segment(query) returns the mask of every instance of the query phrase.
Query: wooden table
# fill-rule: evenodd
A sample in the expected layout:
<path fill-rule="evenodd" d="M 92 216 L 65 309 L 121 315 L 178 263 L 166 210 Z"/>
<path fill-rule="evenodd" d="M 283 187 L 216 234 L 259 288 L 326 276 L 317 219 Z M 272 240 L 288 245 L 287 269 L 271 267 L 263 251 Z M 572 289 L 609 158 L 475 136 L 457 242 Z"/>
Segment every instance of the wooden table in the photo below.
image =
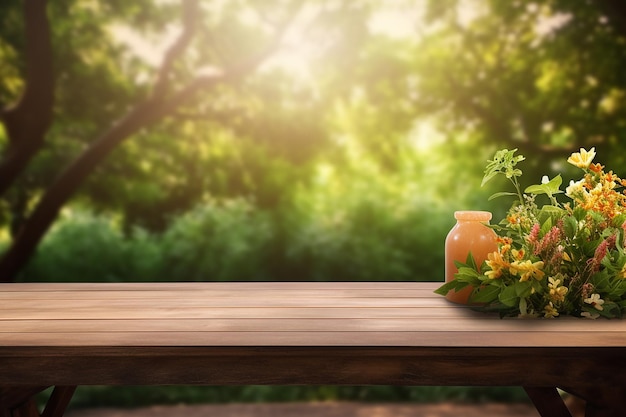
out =
<path fill-rule="evenodd" d="M 33 406 L 32 395 L 48 386 L 56 386 L 43 415 L 49 417 L 62 415 L 76 385 L 122 385 L 195 384 L 199 385 L 286 384 L 524 386 L 542 416 L 569 416 L 555 386 L 589 400 L 587 416 L 622 416 L 620 402 L 626 391 L 626 320 L 589 320 L 568 318 L 555 320 L 504 320 L 449 303 L 432 292 L 439 283 L 208 283 L 34 284 L 2 284 L 0 288 L 0 417 L 39 415 Z"/>

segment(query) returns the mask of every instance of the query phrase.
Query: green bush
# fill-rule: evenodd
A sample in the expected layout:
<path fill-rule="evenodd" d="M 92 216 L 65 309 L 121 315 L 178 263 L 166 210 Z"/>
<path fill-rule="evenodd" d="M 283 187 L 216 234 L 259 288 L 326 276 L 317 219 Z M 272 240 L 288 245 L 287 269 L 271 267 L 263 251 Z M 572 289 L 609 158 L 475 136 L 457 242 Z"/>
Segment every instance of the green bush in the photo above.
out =
<path fill-rule="evenodd" d="M 269 279 L 265 265 L 268 247 L 271 243 L 273 228 L 268 216 L 244 200 L 237 199 L 220 203 L 203 205 L 175 219 L 168 230 L 161 237 L 161 255 L 159 279 L 177 281 L 229 281 Z"/>
<path fill-rule="evenodd" d="M 112 219 L 82 211 L 76 211 L 60 220 L 43 241 L 36 255 L 20 276 L 21 281 L 43 281 L 56 282 L 79 281 L 97 282 L 118 281 L 215 281 L 269 279 L 265 260 L 272 233 L 272 227 L 267 216 L 243 200 L 234 200 L 223 203 L 205 204 L 174 219 L 168 229 L 161 235 L 151 234 L 138 227 L 125 234 Z"/>
<path fill-rule="evenodd" d="M 56 224 L 54 228 L 46 235 L 33 259 L 20 275 L 20 280 L 27 281 L 45 281 L 56 282 L 79 281 L 93 281 L 102 282 L 123 280 L 128 277 L 129 266 L 126 255 L 128 241 L 116 226 L 112 220 L 83 211 L 72 211 L 70 215 L 66 216 Z"/>
<path fill-rule="evenodd" d="M 309 265 L 308 279 L 318 281 L 340 280 L 359 281 L 437 281 L 443 278 L 445 236 L 453 223 L 453 216 L 434 201 L 406 182 L 402 184 L 370 177 L 354 179 L 347 182 L 328 181 L 313 189 L 305 190 L 296 197 L 294 206 L 287 214 L 289 223 L 287 261 Z"/>
<path fill-rule="evenodd" d="M 60 220 L 42 242 L 36 255 L 20 276 L 21 281 L 65 282 L 70 281 L 104 282 L 123 281 L 262 281 L 272 280 L 295 281 L 383 281 L 440 280 L 443 275 L 443 241 L 450 226 L 451 216 L 420 201 L 408 201 L 399 205 L 377 194 L 362 196 L 345 194 L 342 201 L 313 209 L 305 204 L 289 208 L 271 214 L 255 208 L 251 203 L 239 199 L 202 205 L 172 220 L 168 228 L 161 234 L 150 233 L 139 227 L 124 231 L 114 219 L 78 210 Z"/>

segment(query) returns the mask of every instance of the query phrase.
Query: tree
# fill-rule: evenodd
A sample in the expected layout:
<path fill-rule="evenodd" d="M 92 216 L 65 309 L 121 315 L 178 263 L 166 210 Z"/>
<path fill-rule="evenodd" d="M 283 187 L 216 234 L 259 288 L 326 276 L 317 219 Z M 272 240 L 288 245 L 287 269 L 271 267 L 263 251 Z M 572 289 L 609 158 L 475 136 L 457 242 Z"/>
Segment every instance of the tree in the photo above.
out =
<path fill-rule="evenodd" d="M 254 53 L 227 64 L 222 69 L 190 76 L 180 85 L 173 81 L 180 80 L 181 64 L 185 52 L 200 29 L 198 22 L 201 10 L 197 0 L 183 0 L 181 23 L 182 32 L 167 51 L 150 90 L 136 101 L 125 115 L 105 130 L 78 156 L 74 159 L 47 189 L 28 218 L 20 227 L 10 247 L 0 261 L 1 281 L 10 281 L 30 257 L 42 237 L 58 215 L 59 211 L 90 173 L 123 141 L 141 130 L 152 126 L 173 113 L 188 101 L 194 99 L 201 91 L 214 90 L 223 84 L 235 82 L 254 70 L 277 46 L 281 36 L 296 11 L 295 3 L 284 5 L 278 21 L 268 21 L 272 26 L 272 33 L 265 41 L 265 45 Z M 53 117 L 55 82 L 53 64 L 52 34 L 45 1 L 37 0 L 24 0 L 23 16 L 25 39 L 23 51 L 25 72 L 23 92 L 15 104 L 5 105 L 1 114 L 8 141 L 0 166 L 0 193 L 6 192 L 33 159 L 43 148 Z"/>
<path fill-rule="evenodd" d="M 443 123 L 448 130 L 471 132 L 481 141 L 499 146 L 517 147 L 524 153 L 534 155 L 540 166 L 582 146 L 594 146 L 606 157 L 611 156 L 613 163 L 624 163 L 617 149 L 624 149 L 622 139 L 626 134 L 625 104 L 623 97 L 626 90 L 626 77 L 620 69 L 626 59 L 624 21 L 626 11 L 619 1 L 577 2 L 547 0 L 538 2 L 482 2 L 483 11 L 470 19 L 464 19 L 459 12 L 458 2 L 431 2 L 428 15 L 431 20 L 445 24 L 443 29 L 426 34 L 421 53 L 415 61 L 415 73 L 429 75 L 420 79 L 421 98 L 418 102 L 422 112 L 444 112 Z"/>

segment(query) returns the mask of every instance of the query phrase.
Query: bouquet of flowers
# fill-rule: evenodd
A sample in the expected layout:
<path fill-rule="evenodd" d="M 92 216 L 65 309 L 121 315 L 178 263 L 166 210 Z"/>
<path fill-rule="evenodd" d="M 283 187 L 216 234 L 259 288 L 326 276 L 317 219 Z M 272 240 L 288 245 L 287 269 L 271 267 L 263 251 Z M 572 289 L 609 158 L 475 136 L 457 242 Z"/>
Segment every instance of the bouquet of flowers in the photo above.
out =
<path fill-rule="evenodd" d="M 588 151 L 581 148 L 579 152 L 573 153 L 567 161 L 584 171 L 580 181 L 571 181 L 564 194 L 570 200 L 561 204 L 556 197 L 561 191 L 562 177 L 558 175 L 551 179 L 544 176 L 540 184 L 527 187 L 522 193 L 518 179 L 523 173 L 516 165 L 525 158 L 515 154 L 517 150 L 499 150 L 488 163 L 482 185 L 497 175 L 503 175 L 512 182 L 516 192 L 495 193 L 491 198 L 514 195 L 516 200 L 503 221 L 491 226 L 497 233 L 498 250 L 491 253 L 482 265 L 476 265 L 470 253 L 465 263 L 457 262 L 458 271 L 454 280 L 443 285 L 436 292 L 444 296 L 450 290 L 458 291 L 468 286 L 474 287 L 469 303 L 481 311 L 498 311 L 501 316 L 538 317 L 552 318 L 567 315 L 594 319 L 602 316 L 608 318 L 621 317 L 626 309 L 626 257 L 625 248 L 626 220 L 626 196 L 623 191 L 626 183 L 611 171 L 605 173 L 604 166 L 592 162 L 596 154 L 594 148 Z M 536 203 L 537 195 L 547 195 L 549 203 L 541 206 Z"/>

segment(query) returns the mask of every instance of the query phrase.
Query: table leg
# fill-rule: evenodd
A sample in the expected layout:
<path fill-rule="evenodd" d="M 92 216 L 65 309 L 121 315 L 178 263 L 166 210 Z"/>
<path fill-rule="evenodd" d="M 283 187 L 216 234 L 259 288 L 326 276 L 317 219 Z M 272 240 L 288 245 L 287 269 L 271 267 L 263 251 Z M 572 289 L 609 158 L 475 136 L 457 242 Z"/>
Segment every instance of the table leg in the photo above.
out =
<path fill-rule="evenodd" d="M 62 417 L 72 397 L 76 387 L 74 386 L 57 386 L 53 390 L 42 414 L 40 414 L 35 401 L 35 395 L 48 387 L 34 387 L 20 388 L 0 387 L 0 417 Z"/>
<path fill-rule="evenodd" d="M 586 401 L 585 417 L 620 417 L 624 416 L 624 399 L 626 396 L 626 389 L 618 387 L 595 387 L 591 388 L 587 387 L 562 387 L 563 390 L 577 396 Z"/>
<path fill-rule="evenodd" d="M 75 391 L 76 386 L 56 386 L 53 391 L 45 407 L 41 417 L 62 417 Z"/>
<path fill-rule="evenodd" d="M 569 410 L 566 406 L 558 392 L 556 387 L 524 387 L 525 390 L 541 417 L 572 417 L 572 416 Z"/>
<path fill-rule="evenodd" d="M 0 417 L 10 417 L 20 415 L 19 413 L 25 414 L 26 410 L 31 409 L 34 404 L 30 404 L 29 401 L 33 396 L 47 388 L 45 385 L 40 387 L 0 387 Z M 20 411 L 15 411 L 19 409 Z"/>
<path fill-rule="evenodd" d="M 40 417 L 34 398 L 31 397 L 20 405 L 16 407 L 11 410 L 11 417 Z"/>

